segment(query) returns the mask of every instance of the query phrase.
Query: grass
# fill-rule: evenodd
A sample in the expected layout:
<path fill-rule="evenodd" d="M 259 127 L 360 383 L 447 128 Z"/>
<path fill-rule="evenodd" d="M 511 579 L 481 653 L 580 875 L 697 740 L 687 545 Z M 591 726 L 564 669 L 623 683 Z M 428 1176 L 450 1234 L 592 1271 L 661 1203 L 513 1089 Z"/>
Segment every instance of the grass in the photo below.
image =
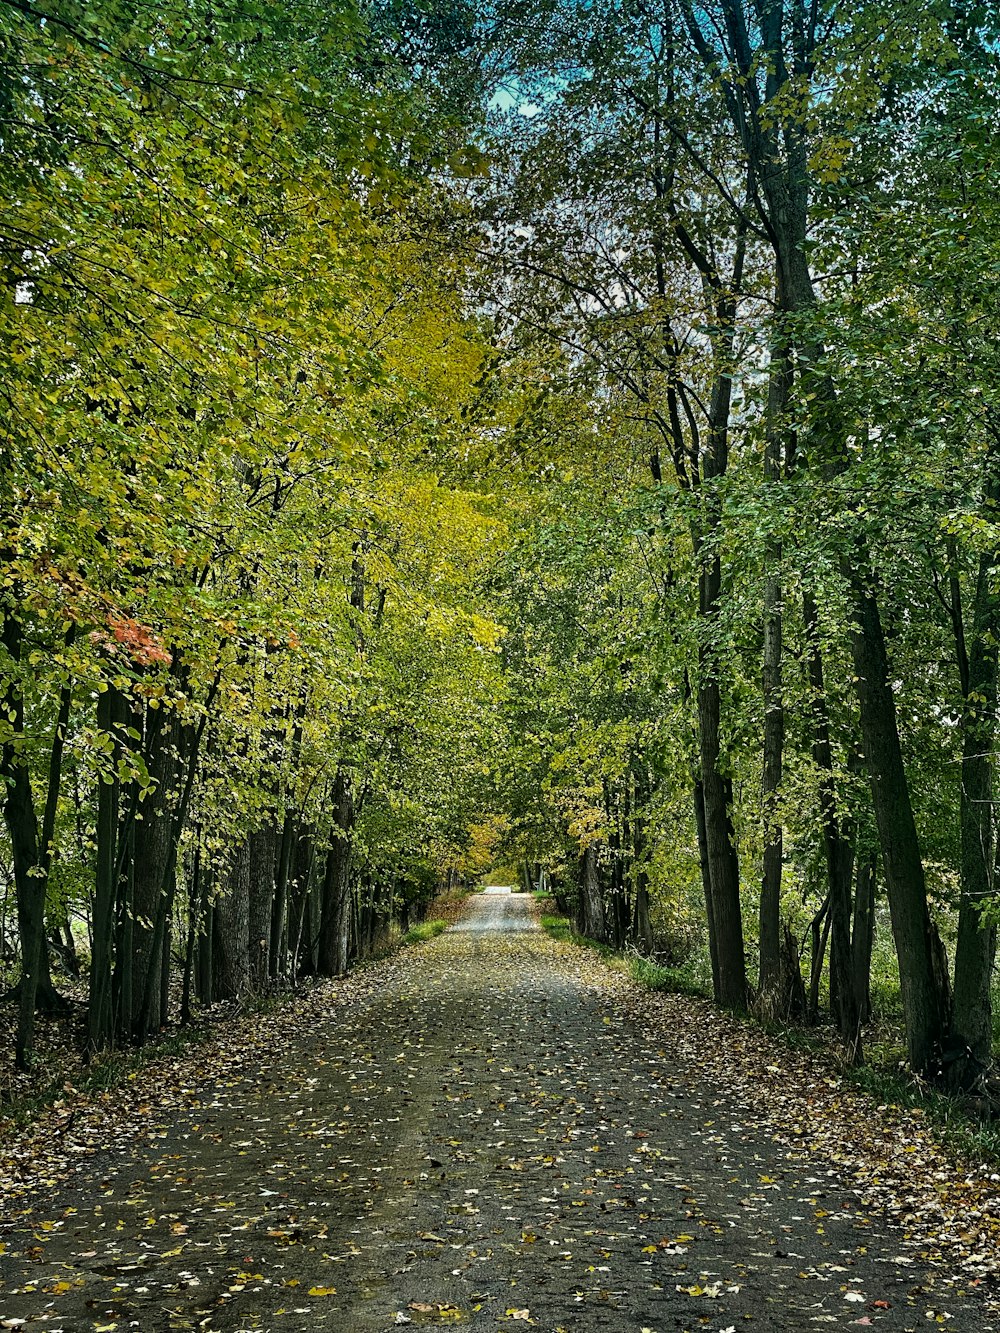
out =
<path fill-rule="evenodd" d="M 599 942 L 578 933 L 566 917 L 542 913 L 540 920 L 541 927 L 554 939 L 579 945 L 592 949 L 605 959 L 613 959 L 619 956 L 611 946 Z"/>
<path fill-rule="evenodd" d="M 540 918 L 541 927 L 553 938 L 562 941 L 573 941 L 575 937 L 568 918 L 556 915 L 544 914 Z"/>
<path fill-rule="evenodd" d="M 437 919 L 420 923 L 407 931 L 403 938 L 404 944 L 413 944 L 430 940 L 441 934 L 449 926 L 447 921 Z"/>
<path fill-rule="evenodd" d="M 627 961 L 627 969 L 633 980 L 650 990 L 702 997 L 706 996 L 704 989 L 690 969 L 683 967 L 671 967 L 659 965 L 649 958 L 639 955 L 631 955 Z"/>

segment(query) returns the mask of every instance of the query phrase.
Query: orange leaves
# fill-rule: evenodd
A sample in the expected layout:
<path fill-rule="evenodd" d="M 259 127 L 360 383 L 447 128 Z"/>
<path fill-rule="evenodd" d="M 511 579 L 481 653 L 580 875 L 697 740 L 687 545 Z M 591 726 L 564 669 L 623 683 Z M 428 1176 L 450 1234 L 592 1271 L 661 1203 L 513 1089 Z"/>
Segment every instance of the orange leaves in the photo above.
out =
<path fill-rule="evenodd" d="M 169 666 L 172 661 L 171 654 L 161 643 L 153 630 L 133 619 L 111 613 L 108 617 L 108 624 L 115 642 L 125 648 L 134 662 L 138 665 L 147 666 L 160 664 Z"/>

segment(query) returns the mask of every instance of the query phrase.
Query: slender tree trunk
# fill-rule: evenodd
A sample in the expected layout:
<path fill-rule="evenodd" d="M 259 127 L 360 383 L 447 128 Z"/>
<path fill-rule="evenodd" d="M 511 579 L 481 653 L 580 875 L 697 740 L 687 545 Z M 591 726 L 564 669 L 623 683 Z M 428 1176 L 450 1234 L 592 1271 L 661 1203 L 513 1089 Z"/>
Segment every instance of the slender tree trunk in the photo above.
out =
<path fill-rule="evenodd" d="M 45 880 L 35 874 L 39 860 L 38 832 L 28 769 L 13 756 L 13 746 L 4 746 L 12 752 L 4 767 L 7 787 L 4 813 L 11 842 L 14 866 L 21 959 L 21 974 L 15 1050 L 16 1068 L 23 1070 L 29 1067 L 33 1050 L 36 1001 L 45 942 L 44 922 Z M 23 732 L 23 714 L 15 716 L 14 727 L 17 732 Z"/>
<path fill-rule="evenodd" d="M 759 968 L 757 1008 L 765 1018 L 775 1018 L 787 1008 L 782 975 L 782 938 L 780 912 L 783 863 L 783 826 L 778 800 L 782 777 L 785 724 L 782 673 L 783 629 L 783 592 L 781 576 L 782 542 L 772 537 L 765 552 L 762 687 L 763 708 L 762 804 L 764 844 L 759 916 Z M 764 463 L 765 486 L 775 489 L 782 481 L 788 429 L 787 416 L 791 384 L 790 351 L 782 342 L 771 350 Z"/>
<path fill-rule="evenodd" d="M 180 1021 L 183 1026 L 190 1022 L 192 1010 L 191 1002 L 197 941 L 201 915 L 201 850 L 199 829 L 188 883 L 187 906 L 187 935 L 183 976 Z"/>
<path fill-rule="evenodd" d="M 301 951 L 307 917 L 308 898 L 311 884 L 313 859 L 313 840 L 311 828 L 301 823 L 295 847 L 293 869 L 290 881 L 289 935 L 291 944 L 293 981 L 310 971 L 310 958 L 303 959 Z"/>
<path fill-rule="evenodd" d="M 271 923 L 270 954 L 272 976 L 276 978 L 285 977 L 287 968 L 287 919 L 288 889 L 296 831 L 295 812 L 289 807 L 285 812 L 278 852 Z"/>
<path fill-rule="evenodd" d="M 708 851 L 708 838 L 705 808 L 704 785 L 699 774 L 694 780 L 693 791 L 701 879 L 706 912 L 706 920 L 714 996 L 718 996 L 720 987 L 717 934 L 714 918 L 713 896 L 711 878 L 711 870 Z"/>
<path fill-rule="evenodd" d="M 829 934 L 831 925 L 830 900 L 829 893 L 810 923 L 811 945 L 809 989 L 808 993 L 807 1022 L 817 1023 L 819 1014 L 819 991 Z"/>
<path fill-rule="evenodd" d="M 859 1023 L 867 1023 L 871 1016 L 871 990 L 870 983 L 875 921 L 876 854 L 872 853 L 857 858 L 857 868 L 852 939 L 853 977 L 854 991 Z"/>
<path fill-rule="evenodd" d="M 112 988 L 114 914 L 117 897 L 119 782 L 116 774 L 109 774 L 106 780 L 97 781 L 96 864 L 88 1026 L 88 1050 L 92 1053 L 109 1043 L 113 1037 Z M 112 757 L 117 758 L 119 747 L 117 727 L 124 717 L 124 708 L 117 690 L 111 684 L 98 696 L 97 727 L 112 740 Z"/>
<path fill-rule="evenodd" d="M 213 975 L 214 968 L 213 957 L 214 919 L 213 874 L 205 865 L 202 869 L 201 908 L 199 919 L 199 932 L 197 950 L 197 992 L 200 1003 L 206 1007 L 214 1003 Z"/>
<path fill-rule="evenodd" d="M 643 953 L 649 954 L 653 953 L 654 943 L 650 911 L 649 880 L 646 865 L 647 848 L 646 831 L 647 810 L 643 807 L 649 796 L 645 782 L 641 782 L 637 775 L 634 786 L 634 801 L 632 813 L 632 860 L 635 889 L 635 905 L 633 931 L 635 939 Z"/>
<path fill-rule="evenodd" d="M 831 1008 L 836 1026 L 854 1064 L 862 1059 L 859 1015 L 856 1002 L 851 929 L 851 896 L 854 871 L 854 848 L 839 814 L 834 783 L 833 754 L 827 710 L 823 662 L 820 650 L 817 606 L 811 594 L 803 595 L 803 614 L 806 631 L 806 653 L 810 688 L 813 731 L 813 757 L 819 776 L 819 803 L 829 890 L 830 918 L 830 988 Z"/>
<path fill-rule="evenodd" d="M 271 971 L 270 964 L 271 925 L 275 886 L 275 868 L 278 843 L 278 828 L 272 820 L 268 820 L 262 827 L 250 835 L 248 842 L 249 864 L 249 928 L 250 978 L 252 990 L 258 995 L 266 992 Z"/>

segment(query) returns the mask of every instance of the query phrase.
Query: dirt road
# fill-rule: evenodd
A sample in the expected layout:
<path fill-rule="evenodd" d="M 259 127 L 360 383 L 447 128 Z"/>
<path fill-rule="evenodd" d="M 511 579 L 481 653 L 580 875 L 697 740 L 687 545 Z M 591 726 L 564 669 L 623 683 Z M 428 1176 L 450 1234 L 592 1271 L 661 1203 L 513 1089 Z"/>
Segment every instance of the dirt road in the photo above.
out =
<path fill-rule="evenodd" d="M 587 951 L 554 943 L 535 926 L 526 897 L 498 895 L 474 897 L 458 924 L 435 941 L 407 950 L 332 990 L 329 1010 L 317 1026 L 241 1077 L 206 1085 L 191 1110 L 169 1114 L 133 1152 L 101 1154 L 69 1181 L 36 1194 L 2 1234 L 0 1326 L 65 1330 L 335 1330 L 339 1333 L 380 1333 L 399 1326 L 632 1331 L 847 1328 L 987 1330 L 997 1328 L 980 1286 L 961 1283 L 946 1265 L 927 1265 L 922 1247 L 866 1210 L 849 1179 L 815 1153 L 790 1153 L 755 1115 L 674 1046 L 668 1026 L 650 1023 L 630 984 Z"/>

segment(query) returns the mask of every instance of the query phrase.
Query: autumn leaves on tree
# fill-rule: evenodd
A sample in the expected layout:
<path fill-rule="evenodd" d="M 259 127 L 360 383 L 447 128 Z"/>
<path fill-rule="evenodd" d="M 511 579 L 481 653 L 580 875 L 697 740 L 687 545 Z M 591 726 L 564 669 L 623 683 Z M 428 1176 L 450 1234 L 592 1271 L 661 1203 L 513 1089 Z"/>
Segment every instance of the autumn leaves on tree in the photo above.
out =
<path fill-rule="evenodd" d="M 243 1000 L 311 973 L 338 975 L 471 863 L 485 826 L 496 854 L 550 884 L 587 933 L 699 973 L 721 1004 L 782 1022 L 828 1009 L 850 1058 L 861 1058 L 873 957 L 890 992 L 898 981 L 908 1058 L 916 1071 L 969 1087 L 990 1062 L 994 949 L 996 649 L 995 235 L 991 156 L 997 117 L 994 33 L 976 7 L 774 4 L 584 4 L 315 6 L 308 0 L 277 11 L 0 3 L 3 224 L 0 729 L 18 1064 L 30 1063 L 36 1010 L 61 1003 L 54 969 L 87 964 L 89 1049 L 145 1038 L 215 999 Z"/>

